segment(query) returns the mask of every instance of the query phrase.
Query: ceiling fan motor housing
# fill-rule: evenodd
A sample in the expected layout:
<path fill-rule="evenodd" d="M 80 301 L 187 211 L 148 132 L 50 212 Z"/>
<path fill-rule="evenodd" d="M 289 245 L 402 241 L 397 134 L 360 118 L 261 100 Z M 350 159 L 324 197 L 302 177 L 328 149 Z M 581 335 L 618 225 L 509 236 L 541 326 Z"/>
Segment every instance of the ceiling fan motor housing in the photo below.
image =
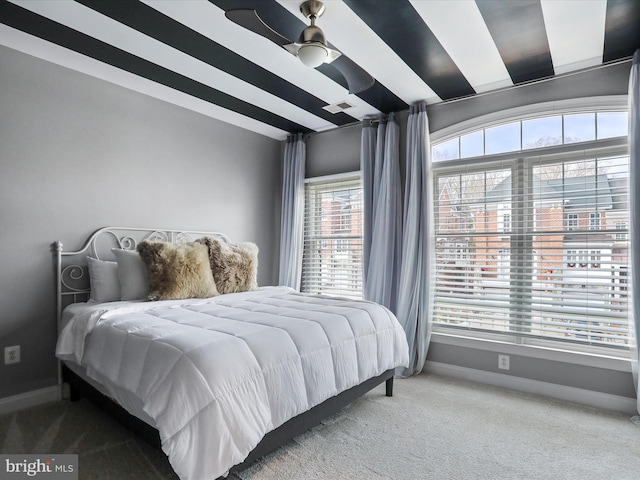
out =
<path fill-rule="evenodd" d="M 310 21 L 310 25 L 305 28 L 301 34 L 298 42 L 293 42 L 270 27 L 260 18 L 255 9 L 231 9 L 224 12 L 227 18 L 237 24 L 261 36 L 283 48 L 291 54 L 298 57 L 303 64 L 314 69 L 323 64 L 332 64 L 347 81 L 349 93 L 355 94 L 370 88 L 375 82 L 372 76 L 345 56 L 340 63 L 334 61 L 342 56 L 341 52 L 329 47 L 323 31 L 315 25 L 315 21 L 325 12 L 325 6 L 323 2 L 316 0 L 308 0 L 300 4 L 300 11 Z"/>
<path fill-rule="evenodd" d="M 318 27 L 314 25 L 310 25 L 303 30 L 297 42 L 302 44 L 311 43 L 320 43 L 326 46 L 327 44 L 325 35 L 323 31 Z"/>
<path fill-rule="evenodd" d="M 317 0 L 307 0 L 300 5 L 300 10 L 304 16 L 308 18 L 311 24 L 303 30 L 298 40 L 299 48 L 297 55 L 305 65 L 315 68 L 325 62 L 329 55 L 326 38 L 323 31 L 319 27 L 315 25 L 315 20 L 323 14 L 325 10 L 324 4 Z"/>
<path fill-rule="evenodd" d="M 324 13 L 325 9 L 323 2 L 316 0 L 307 0 L 300 5 L 300 10 L 303 15 L 307 18 L 311 19 L 312 16 L 314 20 L 319 17 Z"/>

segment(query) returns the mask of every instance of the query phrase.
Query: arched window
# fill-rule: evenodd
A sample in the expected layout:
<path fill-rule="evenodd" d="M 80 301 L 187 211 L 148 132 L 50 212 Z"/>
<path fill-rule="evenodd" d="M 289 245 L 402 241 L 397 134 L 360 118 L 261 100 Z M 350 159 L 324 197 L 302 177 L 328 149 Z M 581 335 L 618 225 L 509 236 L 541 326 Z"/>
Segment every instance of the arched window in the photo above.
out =
<path fill-rule="evenodd" d="M 472 121 L 464 133 L 455 135 L 433 143 L 432 150 L 432 162 L 488 156 L 510 152 L 518 152 L 562 145 L 567 145 L 628 136 L 628 112 L 604 107 L 596 111 L 584 111 L 585 107 L 572 107 L 570 102 L 564 102 L 568 104 L 566 113 L 543 114 L 538 112 L 527 115 L 523 113 L 523 117 L 494 122 L 477 129 Z"/>
<path fill-rule="evenodd" d="M 589 109 L 589 101 L 577 107 L 575 102 L 530 107 L 468 122 L 433 134 L 432 159 L 435 186 L 434 191 L 437 258 L 434 327 L 451 333 L 462 328 L 465 336 L 495 334 L 521 343 L 552 342 L 559 348 L 574 350 L 591 346 L 628 349 L 627 291 L 620 288 L 621 272 L 626 272 L 628 265 L 628 192 L 627 113 L 622 102 L 608 102 L 600 99 Z M 453 265 L 441 245 L 463 245 L 468 257 L 464 265 Z"/>

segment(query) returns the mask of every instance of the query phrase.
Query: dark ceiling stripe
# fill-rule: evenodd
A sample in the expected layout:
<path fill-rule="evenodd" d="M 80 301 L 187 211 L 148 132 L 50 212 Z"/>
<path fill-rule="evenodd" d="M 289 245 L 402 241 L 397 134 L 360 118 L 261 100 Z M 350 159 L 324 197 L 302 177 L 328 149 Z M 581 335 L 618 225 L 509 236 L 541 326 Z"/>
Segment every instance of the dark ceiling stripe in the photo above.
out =
<path fill-rule="evenodd" d="M 603 62 L 607 62 L 629 57 L 634 55 L 635 50 L 640 49 L 640 0 L 608 0 L 606 12 L 605 33 L 603 58 Z"/>
<path fill-rule="evenodd" d="M 219 69 L 289 102 L 337 126 L 353 123 L 354 118 L 344 113 L 332 114 L 322 108 L 327 104 L 304 90 L 290 83 L 219 44 L 141 2 L 106 2 L 102 0 L 75 0 L 80 3 L 113 19 Z"/>
<path fill-rule="evenodd" d="M 451 99 L 475 94 L 476 92 L 421 17 L 407 0 L 343 0 L 382 40 L 387 43 L 404 62 L 443 100 Z"/>
<path fill-rule="evenodd" d="M 275 114 L 162 67 L 77 31 L 8 2 L 4 0 L 0 0 L 0 22 L 12 27 L 113 66 L 208 102 L 236 112 L 288 132 L 297 132 L 310 133 L 310 129 Z"/>
<path fill-rule="evenodd" d="M 543 78 L 553 76 L 554 71 L 540 0 L 497 1 L 493 0 L 476 0 L 477 5 L 510 75 L 512 80 L 515 84 Z"/>
<path fill-rule="evenodd" d="M 297 41 L 300 34 L 307 24 L 292 14 L 274 0 L 208 0 L 223 10 L 242 8 L 255 9 L 262 20 L 277 32 L 293 41 Z M 356 95 L 372 106 L 385 113 L 404 110 L 408 109 L 408 105 L 401 99 L 377 81 L 372 87 Z M 337 70 L 330 65 L 322 65 L 317 69 L 322 73 L 344 87 L 348 88 L 345 80 Z M 316 22 L 322 29 L 322 17 Z M 331 4 L 327 1 L 326 8 L 331 8 Z M 332 46 L 338 50 L 340 48 Z"/>

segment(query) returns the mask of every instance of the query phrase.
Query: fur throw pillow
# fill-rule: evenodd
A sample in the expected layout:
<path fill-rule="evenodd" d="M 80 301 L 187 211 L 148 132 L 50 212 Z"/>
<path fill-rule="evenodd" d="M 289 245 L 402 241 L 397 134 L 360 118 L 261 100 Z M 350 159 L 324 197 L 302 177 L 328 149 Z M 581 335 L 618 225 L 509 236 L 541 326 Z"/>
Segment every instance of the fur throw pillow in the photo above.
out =
<path fill-rule="evenodd" d="M 209 264 L 208 249 L 200 243 L 194 243 L 175 244 L 164 242 L 151 242 L 143 241 L 138 245 L 137 249 L 147 269 L 150 289 L 148 300 L 169 300 L 193 298 L 208 298 L 219 295 Z"/>
<path fill-rule="evenodd" d="M 219 293 L 223 294 L 255 290 L 257 286 L 258 248 L 256 244 L 249 242 L 237 244 L 229 244 L 210 237 L 206 237 L 196 240 L 208 247 L 210 266 Z"/>

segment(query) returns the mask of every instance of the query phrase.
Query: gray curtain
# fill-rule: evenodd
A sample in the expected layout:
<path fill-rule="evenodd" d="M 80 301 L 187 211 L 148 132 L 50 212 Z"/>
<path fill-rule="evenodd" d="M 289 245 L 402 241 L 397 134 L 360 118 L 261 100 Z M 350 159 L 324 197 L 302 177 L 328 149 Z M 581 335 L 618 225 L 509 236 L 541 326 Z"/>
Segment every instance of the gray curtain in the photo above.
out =
<path fill-rule="evenodd" d="M 361 167 L 363 172 L 364 190 L 364 256 L 363 260 L 364 282 L 364 297 L 383 305 L 395 312 L 400 256 L 402 219 L 399 156 L 399 128 L 394 114 L 390 114 L 387 123 L 381 118 L 377 128 L 375 146 L 373 147 L 373 127 L 371 122 L 363 128 L 361 147 Z"/>
<path fill-rule="evenodd" d="M 299 290 L 301 282 L 304 241 L 304 188 L 306 153 L 306 146 L 301 133 L 287 137 L 284 155 L 283 178 L 280 255 L 279 276 L 279 284 Z"/>
<path fill-rule="evenodd" d="M 369 263 L 372 232 L 373 187 L 374 183 L 375 155 L 377 130 L 372 119 L 364 119 L 361 137 L 361 142 L 360 165 L 363 184 L 363 282 L 366 287 L 367 284 L 367 272 Z"/>
<path fill-rule="evenodd" d="M 628 97 L 629 107 L 629 129 L 630 179 L 629 192 L 630 214 L 630 243 L 629 248 L 630 274 L 630 309 L 629 314 L 633 345 L 632 356 L 633 376 L 638 396 L 637 408 L 640 413 L 640 391 L 638 379 L 638 371 L 640 336 L 640 255 L 638 251 L 637 239 L 640 234 L 640 49 L 634 53 L 630 76 Z"/>
<path fill-rule="evenodd" d="M 402 252 L 396 316 L 405 330 L 409 346 L 410 364 L 400 375 L 407 376 L 419 373 L 425 364 L 431 332 L 433 279 L 430 268 L 435 264 L 433 234 L 433 185 L 431 175 L 431 164 L 428 119 L 425 102 L 411 107 L 407 129 L 407 141 Z"/>

